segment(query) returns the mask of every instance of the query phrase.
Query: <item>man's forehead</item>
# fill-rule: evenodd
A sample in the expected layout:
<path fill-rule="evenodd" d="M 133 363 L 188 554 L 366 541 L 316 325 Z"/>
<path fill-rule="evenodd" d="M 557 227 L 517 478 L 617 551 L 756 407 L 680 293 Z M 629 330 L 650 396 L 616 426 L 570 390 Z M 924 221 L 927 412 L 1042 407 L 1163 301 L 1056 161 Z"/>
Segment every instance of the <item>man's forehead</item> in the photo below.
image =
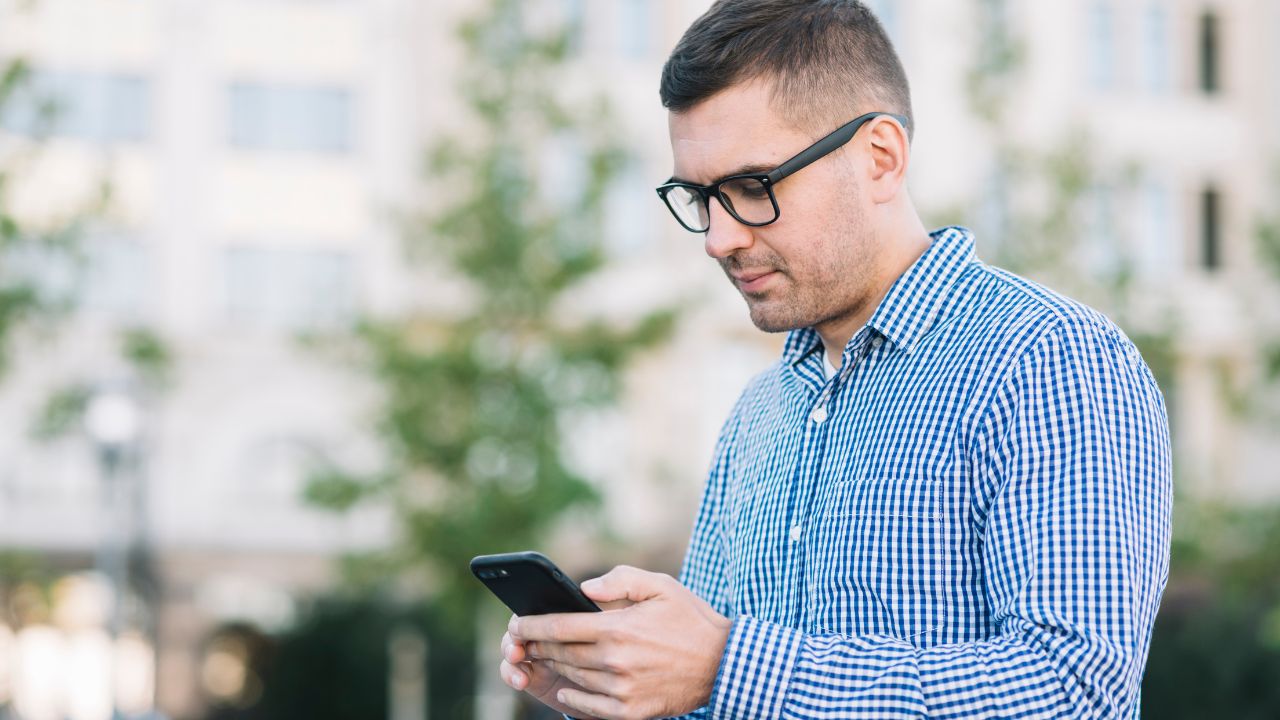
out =
<path fill-rule="evenodd" d="M 754 83 L 728 89 L 682 112 L 669 114 L 669 127 L 676 177 L 688 181 L 706 183 L 749 167 L 771 167 L 791 156 L 788 152 L 803 135 L 777 115 L 771 106 L 767 89 Z"/>

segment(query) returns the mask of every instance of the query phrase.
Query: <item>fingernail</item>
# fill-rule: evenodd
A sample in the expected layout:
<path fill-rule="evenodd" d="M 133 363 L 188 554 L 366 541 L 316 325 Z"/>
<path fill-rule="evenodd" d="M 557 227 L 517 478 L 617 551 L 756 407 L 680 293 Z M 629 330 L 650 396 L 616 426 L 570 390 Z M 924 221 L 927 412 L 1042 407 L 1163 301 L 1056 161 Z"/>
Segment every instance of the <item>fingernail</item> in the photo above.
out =
<path fill-rule="evenodd" d="M 585 590 L 588 589 L 598 589 L 602 582 L 597 578 L 593 578 L 583 582 L 580 587 Z"/>

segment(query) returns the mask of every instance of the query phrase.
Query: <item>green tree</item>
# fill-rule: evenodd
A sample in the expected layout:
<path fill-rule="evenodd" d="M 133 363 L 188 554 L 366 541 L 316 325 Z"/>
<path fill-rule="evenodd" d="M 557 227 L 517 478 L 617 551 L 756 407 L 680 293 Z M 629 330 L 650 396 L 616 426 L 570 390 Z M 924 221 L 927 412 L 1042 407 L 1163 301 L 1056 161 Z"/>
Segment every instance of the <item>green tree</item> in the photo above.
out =
<path fill-rule="evenodd" d="M 1273 172 L 1270 195 L 1273 204 L 1261 209 L 1255 231 L 1257 254 L 1257 264 L 1267 284 L 1253 301 L 1252 306 L 1258 308 L 1274 308 L 1280 305 L 1280 203 L 1274 199 L 1280 198 L 1280 162 L 1276 162 Z M 1261 331 L 1258 340 L 1260 376 L 1262 382 L 1274 388 L 1280 385 L 1280 317 L 1273 312 L 1269 316 L 1260 318 Z M 1264 397 L 1260 394 L 1250 394 L 1251 408 L 1265 417 L 1272 427 L 1280 428 L 1280 400 L 1274 397 Z"/>
<path fill-rule="evenodd" d="M 484 589 L 469 575 L 468 560 L 476 554 L 537 547 L 569 513 L 589 513 L 600 501 L 593 483 L 572 466 L 566 448 L 574 419 L 615 402 L 628 360 L 669 336 L 676 315 L 671 308 L 655 309 L 630 322 L 604 319 L 579 306 L 571 291 L 601 270 L 607 259 L 601 239 L 605 190 L 627 157 L 609 137 L 618 135 L 602 99 L 575 106 L 561 99 L 557 86 L 571 52 L 575 27 L 545 33 L 532 30 L 516 0 L 498 0 L 459 30 L 465 54 L 458 86 L 467 115 L 467 130 L 438 142 L 429 154 L 427 182 L 432 198 L 430 211 L 411 218 L 406 227 L 406 254 L 426 269 L 461 282 L 461 310 L 423 310 L 362 322 L 355 336 L 359 357 L 382 391 L 376 428 L 385 451 L 386 468 L 370 476 L 333 468 L 317 473 L 306 491 L 311 501 L 339 510 L 375 497 L 395 509 L 400 537 L 390 551 L 350 559 L 352 580 L 375 588 L 409 576 L 429 577 L 433 613 L 469 644 Z M 550 184 L 546 179 L 547 147 L 581 147 L 569 161 L 579 181 Z M 436 693 L 432 710 L 457 717 L 457 701 Z"/>
<path fill-rule="evenodd" d="M 100 219 L 111 203 L 110 183 L 100 182 L 95 196 L 81 201 L 61 215 L 36 219 L 21 216 L 14 210 L 14 191 L 37 158 L 43 142 L 56 128 L 63 101 L 40 86 L 29 63 L 20 57 L 0 61 L 0 379 L 10 364 L 12 345 L 22 328 L 38 326 L 47 332 L 76 307 L 78 300 L 74 287 L 77 281 L 50 283 L 41 275 L 66 274 L 79 280 L 89 264 L 81 240 L 91 224 Z M 127 362 L 141 387 L 150 394 L 166 387 L 172 373 L 172 354 L 157 332 L 141 326 L 117 327 L 119 356 Z M 75 380 L 54 391 L 31 429 L 38 439 L 50 439 L 65 433 L 80 419 L 93 387 L 89 380 Z M 35 2 L 23 2 L 8 12 L 31 11 Z"/>
<path fill-rule="evenodd" d="M 0 61 L 0 378 L 11 365 L 13 344 L 25 329 L 37 329 L 46 337 L 77 306 L 76 281 L 88 267 L 82 240 L 89 226 L 103 216 L 111 201 L 110 183 L 101 182 L 92 197 L 82 198 L 60 214 L 35 218 L 23 215 L 15 210 L 15 191 L 38 160 L 43 143 L 54 130 L 62 109 L 61 100 L 38 85 L 32 67 L 22 57 Z M 152 350 L 165 354 L 156 334 L 141 328 L 121 328 L 120 335 L 122 357 L 135 363 L 142 373 L 160 372 L 156 354 L 139 345 L 150 343 Z M 57 392 L 49 404 L 65 404 L 71 390 Z M 62 281 L 50 282 L 50 276 L 63 276 Z M 30 8 L 19 5 L 18 12 Z"/>
<path fill-rule="evenodd" d="M 38 150 L 42 131 L 48 128 L 55 111 L 54 104 L 46 98 L 40 98 L 32 92 L 31 69 L 21 58 L 0 62 L 0 376 L 10 365 L 12 344 L 21 328 L 56 315 L 67 308 L 65 301 L 42 288 L 37 275 L 36 266 L 64 261 L 71 257 L 86 213 L 67 218 L 58 218 L 39 225 L 15 212 L 13 192 L 23 168 Z M 34 135 L 27 137 L 4 133 L 4 122 L 19 114 L 26 116 Z"/>

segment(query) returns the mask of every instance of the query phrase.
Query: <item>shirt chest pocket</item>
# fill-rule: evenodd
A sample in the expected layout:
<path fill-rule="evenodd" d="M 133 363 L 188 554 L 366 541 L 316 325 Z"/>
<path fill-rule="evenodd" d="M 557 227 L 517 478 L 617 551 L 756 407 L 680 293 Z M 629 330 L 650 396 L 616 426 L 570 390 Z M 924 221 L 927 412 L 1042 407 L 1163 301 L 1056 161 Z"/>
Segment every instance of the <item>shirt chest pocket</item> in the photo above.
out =
<path fill-rule="evenodd" d="M 918 475 L 882 475 L 834 483 L 823 496 L 818 507 L 819 536 L 813 547 L 809 600 L 815 630 L 846 635 L 881 635 L 902 639 L 922 648 L 942 642 L 946 623 L 953 556 L 951 549 L 953 523 L 948 520 L 946 496 L 948 489 L 945 480 Z"/>

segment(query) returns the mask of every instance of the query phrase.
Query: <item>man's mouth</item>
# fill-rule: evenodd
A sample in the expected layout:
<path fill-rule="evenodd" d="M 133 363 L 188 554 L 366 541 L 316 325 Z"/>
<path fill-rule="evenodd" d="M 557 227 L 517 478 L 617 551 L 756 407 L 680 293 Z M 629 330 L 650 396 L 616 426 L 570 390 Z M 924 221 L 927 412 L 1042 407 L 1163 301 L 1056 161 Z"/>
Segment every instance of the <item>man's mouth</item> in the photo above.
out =
<path fill-rule="evenodd" d="M 734 272 L 731 275 L 738 287 L 744 292 L 751 293 L 761 291 L 770 281 L 777 272 L 774 270 L 759 270 L 755 271 Z"/>

